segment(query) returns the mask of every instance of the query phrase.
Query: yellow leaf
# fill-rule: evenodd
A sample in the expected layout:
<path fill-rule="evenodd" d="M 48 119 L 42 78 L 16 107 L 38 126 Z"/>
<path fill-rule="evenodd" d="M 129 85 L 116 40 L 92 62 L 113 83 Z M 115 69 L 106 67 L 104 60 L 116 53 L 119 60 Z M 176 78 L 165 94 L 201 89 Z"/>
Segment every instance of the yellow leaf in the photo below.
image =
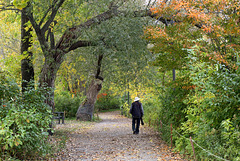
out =
<path fill-rule="evenodd" d="M 15 140 L 15 145 L 18 146 L 20 144 L 16 141 Z"/>

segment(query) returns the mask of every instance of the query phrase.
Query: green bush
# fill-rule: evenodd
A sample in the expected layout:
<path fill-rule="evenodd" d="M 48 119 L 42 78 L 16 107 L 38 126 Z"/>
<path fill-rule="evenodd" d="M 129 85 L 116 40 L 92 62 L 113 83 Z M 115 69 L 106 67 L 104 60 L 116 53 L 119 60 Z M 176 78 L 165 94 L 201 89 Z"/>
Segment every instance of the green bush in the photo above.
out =
<path fill-rule="evenodd" d="M 194 146 L 197 159 L 200 160 L 218 160 L 219 157 L 229 160 L 240 160 L 240 134 L 239 129 L 240 117 L 239 112 L 240 90 L 240 70 L 229 70 L 221 64 L 217 62 L 214 65 L 208 62 L 198 62 L 197 58 L 189 56 L 192 60 L 189 64 L 187 70 L 178 71 L 178 75 L 177 80 L 171 82 L 161 89 L 161 93 L 159 93 L 158 97 L 153 97 L 150 99 L 145 99 L 143 105 L 145 112 L 144 118 L 146 123 L 154 125 L 161 120 L 163 124 L 162 128 L 159 128 L 162 137 L 166 142 L 170 143 L 170 137 L 171 135 L 170 126 L 172 123 L 173 131 L 173 144 L 178 152 L 193 156 L 192 146 L 189 140 L 190 135 L 195 142 Z"/>
<path fill-rule="evenodd" d="M 97 109 L 99 111 L 113 109 L 119 109 L 121 105 L 121 104 L 118 98 L 114 97 L 109 94 L 103 93 L 102 93 L 98 95 L 98 98 L 95 105 L 95 109 Z"/>
<path fill-rule="evenodd" d="M 191 74 L 191 81 L 196 87 L 195 91 L 188 96 L 184 102 L 188 106 L 185 110 L 187 121 L 183 123 L 181 128 L 183 131 L 187 131 L 188 135 L 191 135 L 196 142 L 205 149 L 206 149 L 210 152 L 203 151 L 201 148 L 196 148 L 197 154 L 197 158 L 202 158 L 204 157 L 210 160 L 214 160 L 217 158 L 208 154 L 211 153 L 228 160 L 239 160 L 240 153 L 240 145 L 239 141 L 240 137 L 239 132 L 239 125 L 240 121 L 239 116 L 239 90 L 239 74 L 234 71 L 230 71 L 220 64 L 215 64 L 215 66 L 212 66 L 208 63 L 199 63 L 196 65 L 191 65 L 190 68 L 192 69 Z"/>
<path fill-rule="evenodd" d="M 183 98 L 181 102 L 187 106 L 182 111 L 186 116 L 186 120 L 183 121 L 181 126 L 176 127 L 183 135 L 187 139 L 181 138 L 178 134 L 174 133 L 174 139 L 176 142 L 176 149 L 182 152 L 186 152 L 193 156 L 189 140 L 190 135 L 196 143 L 202 147 L 195 146 L 195 150 L 197 159 L 207 158 L 209 160 L 217 160 L 217 156 L 229 160 L 239 160 L 240 153 L 240 146 L 239 141 L 240 137 L 239 132 L 239 125 L 240 121 L 239 112 L 239 71 L 230 71 L 220 64 L 211 65 L 210 63 L 202 62 L 195 62 L 189 65 L 190 78 L 191 84 L 195 85 L 195 89 Z M 215 157 L 211 154 L 217 155 Z M 201 149 L 203 148 L 207 151 Z"/>
<path fill-rule="evenodd" d="M 165 88 L 157 89 L 161 91 L 162 92 L 157 95 L 153 95 L 150 97 L 146 97 L 143 102 L 144 113 L 145 113 L 143 118 L 144 118 L 145 123 L 157 129 L 161 132 L 161 138 L 170 144 L 170 139 L 171 133 L 170 128 L 170 124 L 172 124 L 173 128 L 178 128 L 185 119 L 185 114 L 183 113 L 183 109 L 186 108 L 186 104 L 185 106 L 181 101 L 186 95 L 185 91 L 175 87 L 176 88 Z M 160 121 L 162 122 L 162 126 L 160 126 Z"/>
<path fill-rule="evenodd" d="M 70 92 L 66 91 L 63 91 L 63 92 L 55 94 L 55 99 L 54 97 L 55 103 L 55 111 L 62 112 L 66 111 L 65 112 L 65 116 L 68 118 L 76 117 L 76 114 L 78 109 L 80 105 L 84 99 L 83 97 L 77 96 L 72 97 L 72 93 L 71 95 Z"/>
<path fill-rule="evenodd" d="M 48 105 L 44 103 L 45 97 L 45 93 L 43 92 L 47 89 L 29 89 L 22 95 L 19 87 L 16 82 L 8 78 L 1 74 L 0 81 L 0 126 L 1 124 L 0 133 L 0 155 L 2 159 L 6 160 L 10 158 L 21 159 L 21 160 L 34 158 L 43 156 L 47 154 L 49 149 L 49 145 L 47 142 L 49 125 L 51 121 L 51 111 Z"/>

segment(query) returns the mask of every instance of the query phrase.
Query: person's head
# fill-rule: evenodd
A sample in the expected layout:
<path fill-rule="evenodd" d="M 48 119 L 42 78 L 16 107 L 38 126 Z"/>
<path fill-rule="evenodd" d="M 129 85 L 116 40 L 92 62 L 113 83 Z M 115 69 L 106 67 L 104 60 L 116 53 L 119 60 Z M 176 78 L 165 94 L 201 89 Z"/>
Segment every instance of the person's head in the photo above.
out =
<path fill-rule="evenodd" d="M 139 97 L 135 97 L 134 102 L 136 102 L 140 100 L 140 98 Z"/>

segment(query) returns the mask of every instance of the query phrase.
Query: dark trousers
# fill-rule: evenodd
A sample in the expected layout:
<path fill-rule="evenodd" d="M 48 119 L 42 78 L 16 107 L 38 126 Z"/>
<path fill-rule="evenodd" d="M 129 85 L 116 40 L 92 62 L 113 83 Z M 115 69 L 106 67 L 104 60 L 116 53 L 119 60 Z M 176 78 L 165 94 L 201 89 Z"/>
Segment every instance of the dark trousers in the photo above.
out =
<path fill-rule="evenodd" d="M 132 118 L 132 130 L 136 132 L 134 133 L 137 133 L 138 135 L 139 131 L 140 123 L 140 118 Z"/>

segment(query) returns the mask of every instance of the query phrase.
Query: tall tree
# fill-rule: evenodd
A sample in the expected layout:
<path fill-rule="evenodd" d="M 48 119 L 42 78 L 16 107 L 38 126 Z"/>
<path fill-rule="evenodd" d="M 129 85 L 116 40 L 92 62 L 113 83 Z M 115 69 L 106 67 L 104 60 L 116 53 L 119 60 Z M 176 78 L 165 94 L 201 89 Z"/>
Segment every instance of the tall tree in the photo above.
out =
<path fill-rule="evenodd" d="M 45 57 L 45 62 L 40 75 L 40 85 L 44 85 L 45 82 L 48 87 L 54 87 L 54 83 L 56 78 L 56 74 L 63 60 L 65 54 L 72 50 L 74 50 L 80 47 L 85 47 L 95 45 L 94 41 L 86 40 L 78 40 L 81 36 L 83 31 L 97 24 L 99 24 L 116 16 L 123 12 L 118 11 L 116 6 L 112 6 L 106 11 L 96 16 L 77 26 L 67 29 L 55 46 L 55 40 L 51 31 L 50 34 L 50 47 L 46 40 L 47 40 L 45 36 L 51 23 L 53 22 L 58 10 L 61 6 L 65 0 L 60 0 L 53 4 L 52 11 L 49 18 L 44 25 L 35 21 L 32 11 L 30 6 L 29 9 L 28 16 L 35 30 L 43 52 Z M 94 85 L 99 84 L 93 89 L 98 91 L 100 85 L 98 73 L 95 78 L 97 79 L 90 84 Z M 48 100 L 48 104 L 54 108 L 54 104 L 53 99 Z M 138 14 L 140 15 L 135 14 L 134 16 L 142 16 L 146 12 L 142 13 Z M 95 99 L 95 93 L 93 97 Z M 91 89 L 91 86 L 88 88 Z"/>
<path fill-rule="evenodd" d="M 21 62 L 22 89 L 22 92 L 24 92 L 29 84 L 29 82 L 34 80 L 34 71 L 32 61 L 32 55 L 33 55 L 30 49 L 32 46 L 33 41 L 32 38 L 32 33 L 33 31 L 31 25 L 30 27 L 30 22 L 26 14 L 26 8 L 21 8 L 22 6 L 18 6 L 19 8 L 14 8 L 14 5 L 10 4 L 7 2 L 1 2 L 0 5 L 0 11 L 7 11 L 12 10 L 17 12 L 21 12 L 21 38 L 20 51 L 22 56 L 24 57 Z"/>
<path fill-rule="evenodd" d="M 39 79 L 40 86 L 46 86 L 54 88 L 55 84 L 56 74 L 61 64 L 64 60 L 64 55 L 71 51 L 81 47 L 94 46 L 98 43 L 88 39 L 82 38 L 83 32 L 91 28 L 104 22 L 120 15 L 127 15 L 133 17 L 139 17 L 149 15 L 151 15 L 151 12 L 145 10 L 141 10 L 137 12 L 129 12 L 132 10 L 125 10 L 127 2 L 123 1 L 117 2 L 119 6 L 121 6 L 122 11 L 117 8 L 120 8 L 116 5 L 114 5 L 114 0 L 111 4 L 110 1 L 104 3 L 110 5 L 103 7 L 102 11 L 97 13 L 89 19 L 79 25 L 75 25 L 65 30 L 65 31 L 62 35 L 58 41 L 56 41 L 56 32 L 54 32 L 54 27 L 57 22 L 56 16 L 60 12 L 64 11 L 64 3 L 75 3 L 72 1 L 68 2 L 64 0 L 45 1 L 41 2 L 29 0 L 21 1 L 14 0 L 13 3 L 17 9 L 21 10 L 25 8 L 26 14 L 30 22 L 36 33 L 37 38 L 41 47 L 43 54 L 45 58 L 45 61 L 40 74 Z M 46 101 L 52 108 L 54 111 L 54 100 L 53 102 L 54 93 L 50 93 L 51 97 Z M 44 4 L 44 8 L 40 8 L 36 5 L 43 6 Z M 96 73 L 96 80 L 100 76 Z M 79 4 L 83 3 L 85 1 L 79 1 Z"/>
<path fill-rule="evenodd" d="M 30 22 L 26 14 L 26 8 L 23 8 L 21 11 L 21 53 L 24 57 L 21 62 L 21 66 L 22 82 L 22 92 L 24 92 L 29 85 L 30 81 L 34 81 L 34 70 L 32 60 L 33 53 L 29 50 L 32 46 L 32 41 L 33 43 L 32 36 L 32 27 L 29 27 L 30 23 Z"/>
<path fill-rule="evenodd" d="M 149 54 L 146 48 L 147 44 L 144 40 L 140 38 L 143 34 L 143 25 L 147 22 L 140 18 L 123 17 L 120 16 L 113 18 L 109 21 L 103 22 L 93 28 L 88 33 L 90 39 L 95 39 L 100 45 L 91 48 L 93 54 L 88 53 L 87 56 L 93 55 L 92 58 L 95 65 L 92 69 L 93 75 L 98 78 L 98 82 L 94 82 L 97 87 L 91 88 L 94 86 L 92 81 L 89 89 L 87 93 L 87 98 L 79 108 L 77 115 L 77 119 L 86 118 L 86 117 L 90 120 L 93 114 L 94 105 L 98 93 L 101 88 L 103 78 L 108 81 L 112 81 L 122 76 L 117 75 L 121 72 L 120 71 L 129 73 L 129 79 L 133 79 L 135 76 L 134 72 L 140 70 L 145 67 L 147 63 L 146 58 Z M 90 63 L 92 61 L 86 58 Z"/>

